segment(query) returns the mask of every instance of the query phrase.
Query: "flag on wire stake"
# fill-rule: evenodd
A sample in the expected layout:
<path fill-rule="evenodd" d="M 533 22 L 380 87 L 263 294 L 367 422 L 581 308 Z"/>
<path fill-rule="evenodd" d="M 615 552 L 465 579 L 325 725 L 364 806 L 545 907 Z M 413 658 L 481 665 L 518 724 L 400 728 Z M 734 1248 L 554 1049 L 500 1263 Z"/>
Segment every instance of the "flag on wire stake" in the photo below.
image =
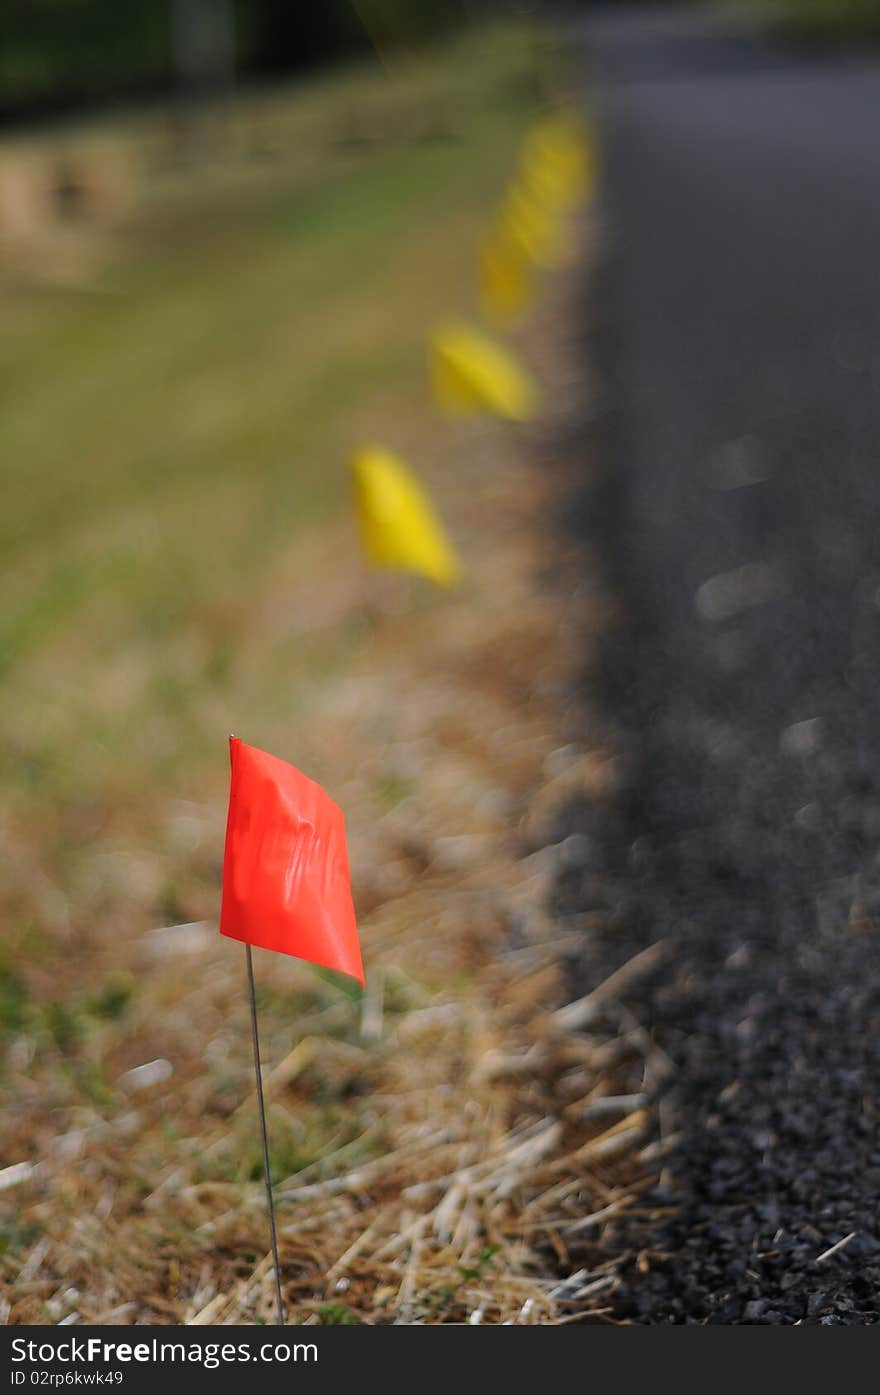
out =
<path fill-rule="evenodd" d="M 517 421 L 525 421 L 534 417 L 538 410 L 538 389 L 532 377 L 507 347 L 483 332 L 465 323 L 451 323 L 436 329 L 429 342 L 429 362 L 434 398 L 440 410 L 451 416 L 490 414 Z"/>
<path fill-rule="evenodd" d="M 245 943 L 255 1069 L 279 1325 L 285 1324 L 262 1078 L 252 951 L 252 945 L 288 954 L 346 974 L 364 985 L 364 975 L 351 892 L 343 813 L 321 787 L 285 761 L 230 736 L 231 782 L 223 870 L 220 933 Z"/>
<path fill-rule="evenodd" d="M 519 255 L 535 267 L 550 269 L 563 266 L 573 258 L 574 246 L 570 228 L 557 209 L 544 203 L 527 184 L 518 179 L 509 189 L 500 218 L 499 234 L 519 250 Z"/>
<path fill-rule="evenodd" d="M 595 142 L 589 129 L 575 112 L 564 109 L 535 123 L 525 138 L 522 152 L 520 182 L 531 189 L 536 197 L 546 206 L 563 211 L 573 209 L 592 196 L 597 180 L 597 156 Z"/>
<path fill-rule="evenodd" d="M 534 298 L 534 274 L 531 262 L 513 237 L 504 230 L 495 229 L 481 244 L 479 262 L 480 307 L 484 318 L 499 326 L 504 327 L 515 325 L 532 305 Z"/>
<path fill-rule="evenodd" d="M 415 475 L 398 456 L 380 446 L 367 446 L 356 452 L 351 461 L 354 502 L 362 548 L 367 559 L 374 567 L 412 572 L 425 577 L 442 587 L 452 587 L 460 580 L 461 566 L 440 519 Z"/>

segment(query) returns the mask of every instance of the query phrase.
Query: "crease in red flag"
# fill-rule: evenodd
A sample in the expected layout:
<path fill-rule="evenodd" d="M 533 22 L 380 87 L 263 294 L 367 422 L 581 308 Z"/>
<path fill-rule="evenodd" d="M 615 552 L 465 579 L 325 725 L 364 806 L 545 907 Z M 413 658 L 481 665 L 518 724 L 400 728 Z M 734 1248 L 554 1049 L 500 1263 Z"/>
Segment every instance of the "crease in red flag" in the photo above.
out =
<path fill-rule="evenodd" d="M 318 784 L 282 759 L 230 737 L 231 781 L 224 859 L 220 932 L 254 946 L 285 953 L 349 975 L 364 985 L 364 973 L 351 891 L 344 818 L 341 810 Z"/>

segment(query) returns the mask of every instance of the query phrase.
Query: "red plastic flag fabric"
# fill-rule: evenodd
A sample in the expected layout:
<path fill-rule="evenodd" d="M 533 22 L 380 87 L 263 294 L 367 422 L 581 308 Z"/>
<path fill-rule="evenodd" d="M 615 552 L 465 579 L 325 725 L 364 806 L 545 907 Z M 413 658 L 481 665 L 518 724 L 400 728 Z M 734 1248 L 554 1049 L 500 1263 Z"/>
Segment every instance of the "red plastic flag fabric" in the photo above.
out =
<path fill-rule="evenodd" d="M 232 773 L 224 859 L 220 933 L 255 946 L 285 953 L 349 975 L 364 985 L 364 974 L 351 892 L 343 813 L 321 787 L 285 761 L 232 737 L 230 743 Z"/>

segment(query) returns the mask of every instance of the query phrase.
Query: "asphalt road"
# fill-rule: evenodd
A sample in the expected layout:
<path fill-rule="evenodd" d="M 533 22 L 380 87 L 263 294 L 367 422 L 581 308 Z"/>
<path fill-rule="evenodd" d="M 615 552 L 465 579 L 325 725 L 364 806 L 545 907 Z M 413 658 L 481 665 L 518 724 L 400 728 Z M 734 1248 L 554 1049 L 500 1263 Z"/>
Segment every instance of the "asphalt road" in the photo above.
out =
<path fill-rule="evenodd" d="M 625 618 L 609 635 L 603 655 L 602 713 L 624 777 L 616 800 L 572 814 L 582 854 L 560 885 L 560 908 L 598 913 L 577 977 L 587 987 L 646 944 L 664 936 L 673 950 L 665 966 L 630 992 L 629 1005 L 673 1061 L 662 1118 L 679 1140 L 661 1180 L 630 1219 L 598 1237 L 602 1254 L 622 1253 L 615 1314 L 639 1322 L 867 1324 L 880 1321 L 880 58 L 817 58 L 771 50 L 749 35 L 684 13 L 657 18 L 618 7 L 586 19 L 586 61 L 603 144 L 604 262 L 593 294 L 591 346 L 602 402 L 594 443 L 601 473 L 582 510 Z"/>

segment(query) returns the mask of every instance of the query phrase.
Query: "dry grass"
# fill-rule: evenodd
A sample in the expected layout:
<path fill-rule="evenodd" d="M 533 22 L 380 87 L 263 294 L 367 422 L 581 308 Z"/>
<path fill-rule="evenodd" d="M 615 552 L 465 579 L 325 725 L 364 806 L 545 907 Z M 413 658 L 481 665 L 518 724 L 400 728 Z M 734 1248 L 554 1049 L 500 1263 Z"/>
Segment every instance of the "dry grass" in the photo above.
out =
<path fill-rule="evenodd" d="M 571 286 L 557 279 L 521 345 L 548 390 L 548 417 L 531 435 L 493 425 L 438 427 L 410 371 L 344 401 L 347 437 L 382 437 L 418 465 L 444 512 L 468 569 L 464 587 L 447 597 L 409 579 L 365 577 L 355 562 L 351 521 L 328 505 L 287 537 L 266 511 L 247 519 L 267 541 L 263 555 L 242 549 L 243 584 L 207 601 L 221 561 L 210 527 L 190 529 L 197 610 L 180 615 L 164 592 L 158 621 L 121 636 L 129 596 L 103 584 L 26 656 L 15 740 L 27 756 L 2 835 L 10 866 L 8 956 L 0 964 L 1 1007 L 7 1035 L 0 1171 L 0 1267 L 8 1322 L 215 1323 L 273 1320 L 242 951 L 215 932 L 226 790 L 224 739 L 228 730 L 295 761 L 324 784 L 345 809 L 368 982 L 363 1000 L 340 981 L 282 956 L 258 955 L 257 973 L 286 1300 L 292 1322 L 558 1323 L 601 1313 L 613 1276 L 581 1269 L 581 1242 L 623 1212 L 640 1186 L 644 1100 L 615 1094 L 615 1067 L 623 1055 L 652 1055 L 639 1032 L 605 1041 L 566 1021 L 564 964 L 585 926 L 551 920 L 547 900 L 563 850 L 552 845 L 553 809 L 576 793 L 600 797 L 611 774 L 576 694 L 593 633 L 605 621 L 583 559 L 549 531 L 553 503 L 568 481 L 552 444 L 576 377 L 566 351 Z M 472 191 L 440 237 L 404 240 L 393 270 L 394 300 L 360 298 L 363 336 L 388 342 L 391 319 L 405 315 L 401 354 L 416 317 L 428 327 L 444 272 L 454 285 L 472 251 L 447 233 L 475 227 L 483 211 L 469 175 L 455 187 Z M 210 521 L 231 529 L 245 482 L 237 471 L 211 500 Z M 159 523 L 135 501 L 132 546 Z M 76 536 L 87 551 L 101 548 L 101 517 Z M 211 637 L 231 645 L 235 658 L 217 668 Z M 334 331 L 312 348 L 333 362 Z M 168 520 L 189 499 L 170 489 Z M 75 750 L 77 721 L 87 734 L 86 750 Z M 198 471 L 186 487 L 204 498 Z"/>

